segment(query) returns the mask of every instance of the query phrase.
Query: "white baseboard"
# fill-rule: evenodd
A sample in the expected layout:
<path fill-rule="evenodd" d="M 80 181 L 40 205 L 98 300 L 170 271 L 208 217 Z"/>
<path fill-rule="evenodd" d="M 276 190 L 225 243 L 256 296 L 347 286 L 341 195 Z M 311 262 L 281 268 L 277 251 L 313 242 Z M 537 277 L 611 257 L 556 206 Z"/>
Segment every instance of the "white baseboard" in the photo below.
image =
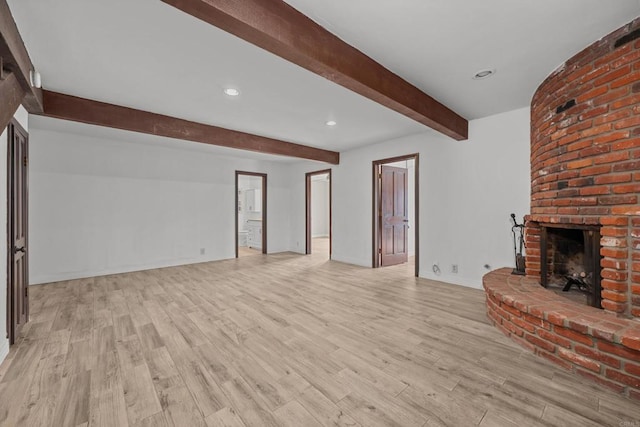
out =
<path fill-rule="evenodd" d="M 220 261 L 235 258 L 231 253 L 228 257 L 216 257 L 204 256 L 196 258 L 190 258 L 145 264 L 125 266 L 118 266 L 107 269 L 92 271 L 81 271 L 65 272 L 35 275 L 31 273 L 29 285 L 34 285 L 64 281 L 104 276 L 108 275 L 125 273 L 171 267 L 201 263 L 205 262 Z M 275 248 L 268 247 L 268 254 L 280 253 L 288 251 L 288 248 L 274 247 Z"/>
<path fill-rule="evenodd" d="M 426 273 L 420 272 L 420 277 L 427 279 L 446 283 L 461 286 L 477 289 L 483 289 L 482 280 L 468 278 L 450 274 L 443 274 L 437 275 L 430 271 Z"/>
<path fill-rule="evenodd" d="M 83 271 L 65 272 L 37 275 L 31 275 L 30 280 L 30 285 L 35 285 L 55 282 L 88 278 L 117 274 L 163 268 L 207 262 L 220 260 L 229 258 L 218 258 L 214 259 L 204 257 L 200 258 L 194 258 L 146 264 L 126 266 L 119 266 L 96 271 Z"/>

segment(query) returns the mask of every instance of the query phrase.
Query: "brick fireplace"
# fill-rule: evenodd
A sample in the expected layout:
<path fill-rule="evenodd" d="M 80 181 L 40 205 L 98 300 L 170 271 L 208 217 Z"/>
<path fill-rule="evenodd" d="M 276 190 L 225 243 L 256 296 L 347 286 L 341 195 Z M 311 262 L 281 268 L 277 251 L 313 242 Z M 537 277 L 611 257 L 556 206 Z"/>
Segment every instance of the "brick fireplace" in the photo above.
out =
<path fill-rule="evenodd" d="M 532 176 L 531 215 L 527 216 L 525 230 L 527 253 L 526 272 L 528 276 L 541 277 L 540 243 L 541 227 L 545 225 L 599 227 L 602 238 L 600 242 L 602 302 L 603 309 L 625 317 L 640 317 L 640 207 L 638 197 L 640 193 L 640 38 L 632 40 L 633 31 L 640 31 L 640 19 L 598 41 L 572 58 L 547 78 L 538 89 L 532 100 L 531 123 L 531 172 Z"/>
<path fill-rule="evenodd" d="M 594 43 L 570 59 L 547 78 L 534 94 L 531 107 L 531 214 L 525 217 L 526 276 L 513 276 L 505 269 L 489 273 L 484 279 L 489 319 L 501 330 L 517 342 L 558 365 L 640 401 L 640 17 Z M 571 301 L 542 287 L 554 268 L 555 257 L 548 254 L 557 250 L 549 237 L 551 233 L 565 247 L 573 243 L 579 248 L 581 235 L 584 254 L 570 254 L 572 266 L 564 266 L 559 274 L 566 278 L 581 277 L 586 279 L 585 290 L 591 282 L 595 293 L 586 303 Z"/>

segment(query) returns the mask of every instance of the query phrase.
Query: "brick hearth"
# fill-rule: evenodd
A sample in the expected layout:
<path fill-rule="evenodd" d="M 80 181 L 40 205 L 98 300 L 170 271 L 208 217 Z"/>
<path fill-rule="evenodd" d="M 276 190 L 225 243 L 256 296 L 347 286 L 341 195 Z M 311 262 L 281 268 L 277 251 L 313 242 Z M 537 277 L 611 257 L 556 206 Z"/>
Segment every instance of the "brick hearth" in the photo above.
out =
<path fill-rule="evenodd" d="M 536 278 L 512 275 L 509 267 L 491 272 L 484 277 L 483 282 L 487 297 L 487 309 L 489 318 L 500 330 L 519 344 L 547 360 L 636 400 L 640 400 L 640 322 L 628 319 L 622 319 L 611 313 L 565 299 L 540 286 Z"/>

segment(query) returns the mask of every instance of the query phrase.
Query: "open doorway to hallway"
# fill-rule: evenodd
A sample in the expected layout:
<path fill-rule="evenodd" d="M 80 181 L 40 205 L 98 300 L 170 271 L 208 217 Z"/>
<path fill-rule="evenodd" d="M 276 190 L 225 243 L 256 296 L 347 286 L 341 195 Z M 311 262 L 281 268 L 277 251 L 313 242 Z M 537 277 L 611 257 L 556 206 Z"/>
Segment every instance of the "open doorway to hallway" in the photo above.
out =
<path fill-rule="evenodd" d="M 236 241 L 236 258 L 247 256 L 267 254 L 267 175 L 260 173 L 236 171 L 235 188 L 236 198 L 235 202 L 236 210 L 235 221 Z"/>
<path fill-rule="evenodd" d="M 373 243 L 372 264 L 373 268 L 383 267 L 395 265 L 405 265 L 409 268 L 413 268 L 416 278 L 419 273 L 419 239 L 419 229 L 418 225 L 419 211 L 419 196 L 418 175 L 419 157 L 417 153 L 409 155 L 373 161 L 373 209 L 373 227 L 372 231 Z"/>
<path fill-rule="evenodd" d="M 331 236 L 332 232 L 331 221 L 331 169 L 307 173 L 305 177 L 306 189 L 305 193 L 306 231 L 306 240 L 305 253 L 320 256 L 324 256 L 330 260 L 331 254 Z"/>

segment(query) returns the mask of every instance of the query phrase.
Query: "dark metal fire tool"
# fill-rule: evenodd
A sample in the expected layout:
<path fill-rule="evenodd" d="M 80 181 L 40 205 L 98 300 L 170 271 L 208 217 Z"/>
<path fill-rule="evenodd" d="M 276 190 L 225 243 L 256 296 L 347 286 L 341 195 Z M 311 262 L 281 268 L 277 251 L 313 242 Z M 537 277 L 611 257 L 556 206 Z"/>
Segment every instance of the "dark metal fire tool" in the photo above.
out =
<path fill-rule="evenodd" d="M 511 229 L 513 238 L 515 261 L 516 268 L 512 270 L 512 274 L 521 275 L 525 275 L 525 258 L 523 254 L 524 240 L 524 223 L 518 224 L 514 213 L 511 213 L 511 218 L 514 224 Z"/>

